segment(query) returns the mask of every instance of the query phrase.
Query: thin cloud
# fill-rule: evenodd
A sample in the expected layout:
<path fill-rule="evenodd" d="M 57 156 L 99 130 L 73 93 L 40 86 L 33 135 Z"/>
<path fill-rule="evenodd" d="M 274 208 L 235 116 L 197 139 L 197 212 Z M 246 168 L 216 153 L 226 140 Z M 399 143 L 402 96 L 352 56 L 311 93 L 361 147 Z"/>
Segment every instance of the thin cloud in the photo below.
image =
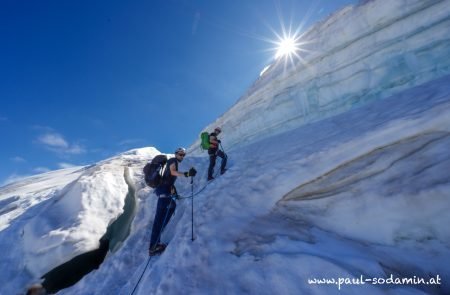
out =
<path fill-rule="evenodd" d="M 23 163 L 27 162 L 25 159 L 19 156 L 17 156 L 10 159 L 10 160 L 17 163 Z"/>
<path fill-rule="evenodd" d="M 39 173 L 45 173 L 50 171 L 52 170 L 46 167 L 37 167 L 33 169 L 34 172 Z"/>
<path fill-rule="evenodd" d="M 138 143 L 143 142 L 143 139 L 125 139 L 127 140 L 123 140 L 118 143 L 119 146 L 125 146 L 134 145 Z"/>
<path fill-rule="evenodd" d="M 69 154 L 82 154 L 86 152 L 85 148 L 77 144 L 73 144 L 73 145 L 66 149 L 65 152 Z"/>
<path fill-rule="evenodd" d="M 73 165 L 75 164 L 60 162 L 62 163 L 58 163 L 58 167 L 62 169 L 75 167 L 79 165 Z"/>
<path fill-rule="evenodd" d="M 43 135 L 38 138 L 38 142 L 44 145 L 46 145 L 50 147 L 59 148 L 65 149 L 69 147 L 69 145 L 67 141 L 59 134 L 55 133 L 48 133 Z"/>
<path fill-rule="evenodd" d="M 14 173 L 9 176 L 2 182 L 0 186 L 5 186 L 12 183 L 19 181 L 30 176 L 31 175 L 22 175 L 16 174 Z"/>
<path fill-rule="evenodd" d="M 195 14 L 193 23 L 191 31 L 191 34 L 194 35 L 197 33 L 198 27 L 200 21 L 201 15 L 199 11 L 198 10 Z"/>

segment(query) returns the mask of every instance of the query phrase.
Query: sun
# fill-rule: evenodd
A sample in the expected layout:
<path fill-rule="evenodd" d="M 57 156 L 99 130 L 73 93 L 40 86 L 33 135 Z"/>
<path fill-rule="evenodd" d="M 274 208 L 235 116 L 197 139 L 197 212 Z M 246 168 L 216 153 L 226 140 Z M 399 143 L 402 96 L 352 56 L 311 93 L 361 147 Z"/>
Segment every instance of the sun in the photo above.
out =
<path fill-rule="evenodd" d="M 275 58 L 277 58 L 294 55 L 300 48 L 298 42 L 297 44 L 295 38 L 291 37 L 287 37 L 282 39 L 276 44 L 278 45 L 276 55 L 275 53 Z"/>
<path fill-rule="evenodd" d="M 294 21 L 290 20 L 287 24 L 283 19 L 281 13 L 278 13 L 279 17 L 280 25 L 279 31 L 267 23 L 268 28 L 274 35 L 272 38 L 268 37 L 262 37 L 259 39 L 271 44 L 271 47 L 263 50 L 271 53 L 267 55 L 267 59 L 266 63 L 274 66 L 267 66 L 264 70 L 260 72 L 260 76 L 266 75 L 270 67 L 273 69 L 283 67 L 283 72 L 286 72 L 296 67 L 310 67 L 307 61 L 307 57 L 316 52 L 314 49 L 317 45 L 314 45 L 317 41 L 311 38 L 308 30 L 304 30 L 304 25 L 307 19 L 302 20 L 298 26 L 294 25 Z"/>
<path fill-rule="evenodd" d="M 305 38 L 305 33 L 300 33 L 301 26 L 294 32 L 285 30 L 283 25 L 282 35 L 274 31 L 273 31 L 276 38 L 272 39 L 263 39 L 274 46 L 266 50 L 271 52 L 273 55 L 268 59 L 268 63 L 275 64 L 272 68 L 277 67 L 284 64 L 283 69 L 284 72 L 299 64 L 306 66 L 308 66 L 305 56 L 313 51 L 307 47 L 315 41 L 309 40 Z M 264 75 L 271 67 L 270 65 L 264 68 L 260 73 L 260 77 Z"/>

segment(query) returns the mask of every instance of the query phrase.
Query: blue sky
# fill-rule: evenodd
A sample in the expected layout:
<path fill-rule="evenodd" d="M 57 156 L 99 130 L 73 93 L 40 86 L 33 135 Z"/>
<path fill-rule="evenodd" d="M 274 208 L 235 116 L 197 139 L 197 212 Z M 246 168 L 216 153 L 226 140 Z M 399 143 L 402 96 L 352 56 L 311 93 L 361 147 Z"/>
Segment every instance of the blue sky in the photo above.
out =
<path fill-rule="evenodd" d="M 304 29 L 342 6 L 356 2 L 351 0 L 327 1 L 262 0 L 216 1 L 207 0 L 115 1 L 45 1 L 1 0 L 0 5 L 0 185 L 15 178 L 70 166 L 89 164 L 133 148 L 153 146 L 164 152 L 172 152 L 177 146 L 190 146 L 202 129 L 227 110 L 257 78 L 261 70 L 274 58 L 274 45 L 266 40 L 276 40 L 276 35 L 282 32 L 282 21 L 287 27 L 291 22 L 294 28 L 305 22 Z"/>

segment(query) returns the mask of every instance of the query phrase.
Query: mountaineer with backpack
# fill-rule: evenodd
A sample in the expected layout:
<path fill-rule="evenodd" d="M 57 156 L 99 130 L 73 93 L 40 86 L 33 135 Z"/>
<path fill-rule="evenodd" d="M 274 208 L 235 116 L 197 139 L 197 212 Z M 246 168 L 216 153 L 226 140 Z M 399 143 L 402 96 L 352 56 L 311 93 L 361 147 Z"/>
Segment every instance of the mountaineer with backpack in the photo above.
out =
<path fill-rule="evenodd" d="M 201 136 L 202 142 L 202 148 L 207 149 L 210 158 L 210 162 L 208 170 L 208 181 L 214 179 L 213 174 L 214 169 L 216 162 L 216 158 L 218 157 L 222 158 L 221 163 L 220 173 L 222 174 L 226 172 L 227 156 L 222 149 L 220 151 L 219 146 L 222 141 L 218 139 L 218 135 L 222 132 L 220 127 L 216 127 L 212 133 L 208 135 L 205 131 Z"/>
<path fill-rule="evenodd" d="M 177 192 L 174 184 L 178 176 L 192 177 L 196 175 L 196 171 L 193 167 L 188 171 L 183 173 L 178 171 L 178 163 L 182 162 L 186 154 L 185 148 L 178 148 L 175 152 L 175 157 L 168 160 L 166 156 L 167 163 L 161 164 L 165 161 L 162 160 L 158 167 L 158 173 L 149 181 L 153 180 L 159 176 L 159 180 L 154 181 L 151 186 L 155 187 L 155 193 L 158 197 L 157 207 L 153 225 L 149 250 L 149 255 L 151 256 L 159 254 L 165 250 L 166 246 L 165 244 L 160 243 L 160 239 L 162 231 L 168 223 L 174 212 L 176 207 Z M 149 183 L 147 179 L 152 177 L 148 177 L 146 172 L 146 182 Z"/>

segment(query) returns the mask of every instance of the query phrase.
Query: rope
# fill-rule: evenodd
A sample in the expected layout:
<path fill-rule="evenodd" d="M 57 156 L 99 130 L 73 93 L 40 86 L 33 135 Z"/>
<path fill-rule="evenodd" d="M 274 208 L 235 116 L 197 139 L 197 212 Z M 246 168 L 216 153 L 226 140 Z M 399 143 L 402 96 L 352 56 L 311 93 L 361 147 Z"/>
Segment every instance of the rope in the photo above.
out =
<path fill-rule="evenodd" d="M 169 204 L 166 208 L 166 214 L 164 219 L 162 225 L 163 228 L 161 229 L 157 240 L 159 241 L 162 234 L 165 228 L 165 224 L 168 216 L 170 207 L 172 203 L 175 200 L 171 197 L 170 196 L 171 200 Z M 149 256 L 148 260 L 143 272 L 142 273 L 131 294 L 129 295 L 133 295 L 137 288 L 140 283 L 143 276 L 146 271 L 152 256 Z"/>
<path fill-rule="evenodd" d="M 137 288 L 143 276 L 146 271 L 150 261 L 152 257 L 150 256 L 147 261 L 147 263 L 144 269 L 144 270 L 141 275 L 131 294 L 129 295 L 133 295 Z"/>
<path fill-rule="evenodd" d="M 192 193 L 191 196 L 185 197 L 179 197 L 176 199 L 186 199 L 195 198 L 193 197 L 199 194 L 204 190 L 205 190 L 208 185 L 216 180 L 217 176 L 219 175 L 219 171 L 217 171 L 215 176 L 213 180 L 207 182 L 205 186 L 203 186 L 200 190 L 195 193 Z M 194 184 L 193 183 L 192 186 L 192 190 L 194 186 Z"/>
<path fill-rule="evenodd" d="M 176 199 L 187 199 L 191 198 L 193 199 L 196 195 L 200 194 L 203 190 L 205 190 L 207 186 L 215 180 L 219 174 L 219 171 L 217 171 L 215 176 L 213 180 L 206 183 L 206 185 L 201 189 L 195 193 L 193 193 L 194 188 L 193 177 L 191 180 L 191 189 L 192 193 L 191 196 L 187 197 L 179 197 Z M 130 295 L 133 295 L 141 281 L 143 276 L 145 273 L 151 260 L 152 256 L 150 256 L 147 261 L 147 263 L 141 275 L 132 292 Z M 168 216 L 169 211 L 169 207 L 173 201 L 175 199 L 171 198 L 171 201 L 169 205 L 166 210 L 166 215 L 163 222 L 163 226 L 164 228 L 160 231 L 158 239 L 159 240 L 165 228 L 164 224 Z"/>
<path fill-rule="evenodd" d="M 216 180 L 216 179 L 219 175 L 220 171 L 219 169 L 214 176 L 214 179 L 210 181 L 207 182 L 200 190 L 195 193 L 192 193 L 191 196 L 187 197 L 179 197 L 176 199 L 186 199 L 195 198 L 193 197 L 199 194 L 204 190 L 205 190 L 208 185 Z M 228 157 L 223 150 L 223 146 L 222 148 L 222 152 L 224 152 L 226 158 L 227 157 Z M 194 185 L 192 182 L 192 188 L 193 190 Z"/>

